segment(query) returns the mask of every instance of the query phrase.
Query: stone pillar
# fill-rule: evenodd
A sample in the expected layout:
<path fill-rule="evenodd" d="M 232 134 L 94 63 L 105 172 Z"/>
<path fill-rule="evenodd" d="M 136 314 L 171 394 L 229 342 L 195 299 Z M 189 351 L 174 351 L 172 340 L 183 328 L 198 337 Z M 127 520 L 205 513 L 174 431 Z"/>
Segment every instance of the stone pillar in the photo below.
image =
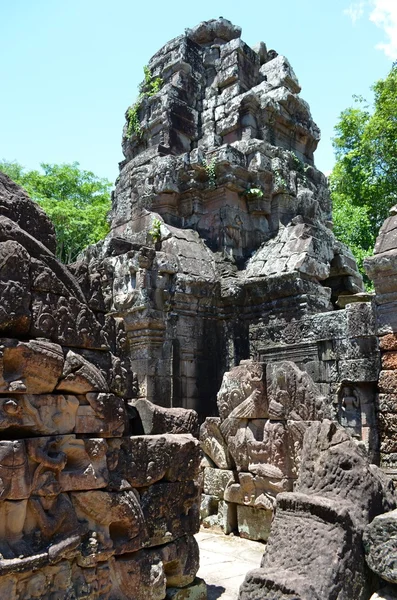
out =
<path fill-rule="evenodd" d="M 397 329 L 397 205 L 391 209 L 390 214 L 381 228 L 375 245 L 374 256 L 365 259 L 365 270 L 374 283 L 376 295 L 375 299 L 376 307 L 377 331 L 381 353 L 382 368 L 379 378 L 378 411 L 380 442 L 380 463 L 383 469 L 395 479 L 397 478 Z"/>

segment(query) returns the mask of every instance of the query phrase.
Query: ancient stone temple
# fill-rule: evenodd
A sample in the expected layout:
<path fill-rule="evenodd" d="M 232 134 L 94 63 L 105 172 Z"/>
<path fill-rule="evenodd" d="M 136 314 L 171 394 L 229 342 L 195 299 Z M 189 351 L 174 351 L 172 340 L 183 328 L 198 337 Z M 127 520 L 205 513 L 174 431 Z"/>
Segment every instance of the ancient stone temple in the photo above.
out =
<path fill-rule="evenodd" d="M 138 376 L 140 395 L 163 406 L 195 408 L 202 417 L 217 414 L 216 397 L 224 372 L 244 359 L 255 357 L 266 363 L 287 359 L 303 365 L 324 394 L 334 397 L 342 379 L 350 382 L 355 388 L 344 393 L 359 396 L 360 412 L 370 411 L 379 368 L 370 304 L 349 305 L 349 310 L 337 310 L 338 297 L 362 292 L 362 281 L 350 251 L 335 239 L 331 230 L 331 204 L 325 176 L 314 167 L 313 157 L 320 135 L 306 102 L 300 98 L 300 86 L 288 60 L 262 43 L 252 49 L 240 39 L 241 30 L 223 18 L 201 24 L 165 45 L 148 63 L 151 79 L 143 86 L 140 100 L 127 111 L 123 139 L 124 156 L 113 199 L 112 228 L 108 239 L 85 252 L 89 273 L 101 280 L 106 309 L 124 321 L 133 370 Z M 370 429 L 371 417 L 353 427 Z"/>
<path fill-rule="evenodd" d="M 326 178 L 315 168 L 313 154 L 321 137 L 288 59 L 261 43 L 251 48 L 241 40 L 241 29 L 222 18 L 204 22 L 165 45 L 149 62 L 138 100 L 127 110 L 122 142 L 124 156 L 113 197 L 110 234 L 66 268 L 54 258 L 54 230 L 42 211 L 15 184 L 0 174 L 0 334 L 0 429 L 0 597 L 13 599 L 162 600 L 205 600 L 205 584 L 196 578 L 200 558 L 194 536 L 201 522 L 268 543 L 261 567 L 248 574 L 241 589 L 240 600 L 366 600 L 383 585 L 380 579 L 396 585 L 396 505 L 391 478 L 397 478 L 396 414 L 397 382 L 396 210 L 385 223 L 367 268 L 377 295 L 366 295 L 353 256 L 332 234 L 332 209 Z"/>

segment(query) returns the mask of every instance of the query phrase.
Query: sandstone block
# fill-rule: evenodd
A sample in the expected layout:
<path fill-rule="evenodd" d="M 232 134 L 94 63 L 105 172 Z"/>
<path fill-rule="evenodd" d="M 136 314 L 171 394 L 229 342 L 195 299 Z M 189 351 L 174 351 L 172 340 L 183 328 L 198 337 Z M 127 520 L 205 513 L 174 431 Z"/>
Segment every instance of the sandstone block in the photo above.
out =
<path fill-rule="evenodd" d="M 105 438 L 122 436 L 125 430 L 127 422 L 127 417 L 125 403 L 123 399 L 112 394 L 91 392 L 86 394 L 87 404 L 80 404 L 77 410 L 75 432 L 79 434 L 86 434 L 97 435 Z"/>
<path fill-rule="evenodd" d="M 110 442 L 110 446 L 117 455 L 117 468 L 112 474 L 112 484 L 117 486 L 120 479 L 128 482 L 131 487 L 137 488 L 146 487 L 160 480 L 171 482 L 183 481 L 187 482 L 197 479 L 201 456 L 199 442 L 189 434 L 166 434 L 162 435 L 155 435 L 124 437 L 120 441 Z"/>
<path fill-rule="evenodd" d="M 3 371 L 0 380 L 0 392 L 12 393 L 44 394 L 53 392 L 61 376 L 64 363 L 63 353 L 60 346 L 44 340 L 31 340 L 27 342 L 21 342 L 15 340 L 1 339 L 0 348 L 2 352 Z"/>
<path fill-rule="evenodd" d="M 381 393 L 392 394 L 397 394 L 397 371 L 389 370 L 382 370 L 379 375 L 379 379 L 378 383 L 379 389 Z"/>
<path fill-rule="evenodd" d="M 230 482 L 234 481 L 235 477 L 233 471 L 206 467 L 204 470 L 204 493 L 218 498 L 218 500 L 223 499 L 225 490 Z"/>
<path fill-rule="evenodd" d="M 151 553 L 145 550 L 116 557 L 113 565 L 114 579 L 118 589 L 113 588 L 110 598 L 113 600 L 127 600 L 131 598 L 138 600 L 164 600 L 166 592 L 166 577 L 164 571 L 164 567 L 159 556 L 154 557 Z"/>
<path fill-rule="evenodd" d="M 148 534 L 138 495 L 133 491 L 114 493 L 93 490 L 88 492 L 74 492 L 70 495 L 77 514 L 80 521 L 85 523 L 89 530 L 96 533 L 96 538 L 98 543 L 97 552 L 104 552 L 106 557 L 110 554 L 123 554 L 127 552 L 133 552 L 147 545 L 148 539 Z"/>
<path fill-rule="evenodd" d="M 192 535 L 199 531 L 199 488 L 194 482 L 156 483 L 140 493 L 140 500 L 145 522 L 148 530 L 150 546 L 155 546 L 172 541 L 184 535 Z"/>
<path fill-rule="evenodd" d="M 99 369 L 83 357 L 70 350 L 67 353 L 63 370 L 60 381 L 57 386 L 57 391 L 61 391 L 78 394 L 85 394 L 91 392 L 106 392 L 108 389 L 107 383 Z"/>
<path fill-rule="evenodd" d="M 397 349 L 397 334 L 393 333 L 388 333 L 390 334 L 383 335 L 379 337 L 379 345 L 381 350 L 386 351 L 396 351 Z"/>
<path fill-rule="evenodd" d="M 376 516 L 372 522 L 366 527 L 363 538 L 366 555 L 366 560 L 370 568 L 383 579 L 391 583 L 397 583 L 397 510 L 395 510 L 384 514 Z"/>
<path fill-rule="evenodd" d="M 237 517 L 238 531 L 240 536 L 247 539 L 267 541 L 270 531 L 273 514 L 273 510 L 265 510 L 259 509 L 249 506 L 237 505 Z"/>
<path fill-rule="evenodd" d="M 226 442 L 220 430 L 220 417 L 207 417 L 200 429 L 200 441 L 203 451 L 208 455 L 218 468 L 223 469 L 230 469 L 233 465 L 233 460 L 227 447 Z"/>
<path fill-rule="evenodd" d="M 387 370 L 396 370 L 397 368 L 397 352 L 395 351 L 387 351 L 389 352 L 384 352 L 382 355 L 381 363 L 382 365 L 382 369 Z"/>
<path fill-rule="evenodd" d="M 146 435 L 153 435 L 166 433 L 177 434 L 189 433 L 198 438 L 198 419 L 196 411 L 180 408 L 163 408 L 143 399 L 131 401 L 131 405 L 135 407 L 138 413 L 142 430 L 135 433 L 143 433 Z"/>

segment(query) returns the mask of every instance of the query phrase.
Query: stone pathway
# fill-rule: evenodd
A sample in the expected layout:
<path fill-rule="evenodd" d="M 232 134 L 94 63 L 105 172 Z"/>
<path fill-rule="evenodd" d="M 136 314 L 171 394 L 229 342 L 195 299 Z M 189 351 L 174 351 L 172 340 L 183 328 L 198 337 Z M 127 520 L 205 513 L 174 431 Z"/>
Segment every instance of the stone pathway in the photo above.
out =
<path fill-rule="evenodd" d="M 264 544 L 237 537 L 220 534 L 202 528 L 196 536 L 200 549 L 200 567 L 197 576 L 205 580 L 207 584 L 208 600 L 237 600 L 239 588 L 247 572 L 252 569 L 258 568 L 265 548 Z"/>

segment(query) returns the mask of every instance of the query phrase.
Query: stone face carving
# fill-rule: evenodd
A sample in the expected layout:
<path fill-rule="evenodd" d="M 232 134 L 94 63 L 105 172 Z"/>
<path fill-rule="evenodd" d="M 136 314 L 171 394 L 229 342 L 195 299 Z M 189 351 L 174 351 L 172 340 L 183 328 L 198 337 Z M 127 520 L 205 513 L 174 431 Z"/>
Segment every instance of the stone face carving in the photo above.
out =
<path fill-rule="evenodd" d="M 363 599 L 370 597 L 373 582 L 366 568 L 362 540 L 365 527 L 373 518 L 395 506 L 395 500 L 391 483 L 378 468 L 370 464 L 365 454 L 344 429 L 328 420 L 311 424 L 305 433 L 300 474 L 293 493 L 281 493 L 277 499 L 277 511 L 260 569 L 249 572 L 240 590 L 239 599 L 267 598 L 271 599 L 298 598 L 329 599 L 338 597 Z"/>
<path fill-rule="evenodd" d="M 86 284 L 90 297 L 88 303 L 77 280 L 53 255 L 53 229 L 42 211 L 0 172 L 0 289 L 0 518 L 0 596 L 14 600 L 39 598 L 43 600 L 99 600 L 128 598 L 134 589 L 135 598 L 165 598 L 165 584 L 183 588 L 194 580 L 198 565 L 198 550 L 192 537 L 198 527 L 198 489 L 195 483 L 200 459 L 199 446 L 191 432 L 197 433 L 197 415 L 182 409 L 169 413 L 146 409 L 145 426 L 139 436 L 132 435 L 139 419 L 139 410 L 132 405 L 137 389 L 126 350 L 127 342 L 122 323 L 104 314 L 105 307 L 98 278 L 85 272 Z M 29 222 L 39 228 L 32 238 Z M 151 429 L 165 435 L 145 435 Z"/>

